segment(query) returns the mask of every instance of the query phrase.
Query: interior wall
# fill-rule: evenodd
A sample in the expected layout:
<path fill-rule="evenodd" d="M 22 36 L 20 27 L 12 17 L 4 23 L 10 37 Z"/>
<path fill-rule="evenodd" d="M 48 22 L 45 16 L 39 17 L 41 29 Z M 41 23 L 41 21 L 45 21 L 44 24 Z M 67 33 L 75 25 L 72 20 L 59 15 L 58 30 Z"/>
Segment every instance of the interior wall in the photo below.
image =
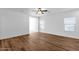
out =
<path fill-rule="evenodd" d="M 2 24 L 1 19 L 1 15 L 0 17 L 0 39 L 1 37 L 1 32 L 2 34 L 1 27 L 1 22 Z"/>
<path fill-rule="evenodd" d="M 0 9 L 0 39 L 5 39 L 6 38 L 14 37 L 20 35 L 28 34 L 29 33 L 29 29 L 28 29 L 28 19 L 30 18 L 28 17 L 28 13 L 25 15 L 25 14 L 19 12 L 11 11 L 10 10 Z M 28 11 L 27 12 L 28 12 Z"/>
<path fill-rule="evenodd" d="M 43 16 L 41 17 L 40 22 L 40 31 L 43 32 L 57 35 L 65 36 L 69 37 L 78 38 L 79 40 L 79 9 L 77 10 L 69 11 L 57 13 L 58 14 L 54 14 Z M 64 18 L 67 17 L 76 17 L 76 31 L 74 32 L 66 32 L 64 29 Z"/>

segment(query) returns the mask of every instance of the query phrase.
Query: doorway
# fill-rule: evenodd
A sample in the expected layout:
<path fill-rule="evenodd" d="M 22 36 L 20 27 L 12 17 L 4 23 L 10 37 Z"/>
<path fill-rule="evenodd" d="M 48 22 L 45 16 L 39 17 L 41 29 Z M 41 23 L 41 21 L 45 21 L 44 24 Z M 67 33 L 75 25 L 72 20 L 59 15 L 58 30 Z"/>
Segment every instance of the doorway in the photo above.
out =
<path fill-rule="evenodd" d="M 38 32 L 39 28 L 38 27 L 38 18 L 36 17 L 29 17 L 29 33 L 31 33 Z"/>

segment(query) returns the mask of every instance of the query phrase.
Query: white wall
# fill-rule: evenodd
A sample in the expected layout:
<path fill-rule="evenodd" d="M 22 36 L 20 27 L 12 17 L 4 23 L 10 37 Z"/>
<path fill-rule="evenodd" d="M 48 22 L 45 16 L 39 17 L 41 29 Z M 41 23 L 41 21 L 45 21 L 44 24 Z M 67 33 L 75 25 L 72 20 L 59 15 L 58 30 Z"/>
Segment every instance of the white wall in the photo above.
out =
<path fill-rule="evenodd" d="M 55 14 L 47 15 L 48 16 L 43 16 L 42 15 L 41 20 L 40 23 L 41 21 L 40 30 L 42 32 L 49 33 L 57 35 L 65 36 L 69 37 L 78 38 L 79 40 L 79 10 L 72 10 L 74 11 L 63 12 Z M 67 17 L 74 17 L 72 16 L 76 17 L 76 31 L 74 32 L 65 32 L 64 29 L 64 18 Z"/>
<path fill-rule="evenodd" d="M 10 37 L 14 37 L 20 35 L 28 34 L 29 33 L 29 29 L 28 29 L 28 19 L 30 18 L 28 17 L 28 13 L 25 15 L 25 14 L 19 12 L 11 11 L 10 10 L 0 9 L 0 39 L 4 39 L 4 38 L 10 38 Z M 28 11 L 27 12 L 28 12 Z"/>
<path fill-rule="evenodd" d="M 2 24 L 1 19 L 1 15 L 0 17 L 0 39 L 1 37 L 1 32 L 2 34 L 1 27 L 1 22 Z"/>

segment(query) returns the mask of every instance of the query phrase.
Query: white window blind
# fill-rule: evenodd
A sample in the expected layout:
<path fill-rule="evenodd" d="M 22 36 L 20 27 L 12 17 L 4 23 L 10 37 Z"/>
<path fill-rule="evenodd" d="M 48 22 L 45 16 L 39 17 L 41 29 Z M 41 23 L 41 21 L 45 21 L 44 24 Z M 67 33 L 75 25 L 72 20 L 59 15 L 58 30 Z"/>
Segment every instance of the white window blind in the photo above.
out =
<path fill-rule="evenodd" d="M 76 22 L 76 18 L 74 17 L 66 17 L 68 18 L 64 18 L 64 23 L 65 31 L 75 31 Z"/>

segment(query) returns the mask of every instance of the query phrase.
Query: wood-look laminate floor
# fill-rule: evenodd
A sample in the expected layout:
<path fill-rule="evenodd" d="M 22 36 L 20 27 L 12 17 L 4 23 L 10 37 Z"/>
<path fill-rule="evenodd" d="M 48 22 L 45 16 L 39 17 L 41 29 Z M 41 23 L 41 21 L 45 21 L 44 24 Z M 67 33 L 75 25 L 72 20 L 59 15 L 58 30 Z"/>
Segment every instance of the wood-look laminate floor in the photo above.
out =
<path fill-rule="evenodd" d="M 29 35 L 25 35 L 12 38 L 1 40 L 0 41 L 0 50 L 3 51 L 79 51 L 79 40 L 78 39 L 68 38 L 60 36 L 53 35 L 44 33 L 33 33 Z"/>

